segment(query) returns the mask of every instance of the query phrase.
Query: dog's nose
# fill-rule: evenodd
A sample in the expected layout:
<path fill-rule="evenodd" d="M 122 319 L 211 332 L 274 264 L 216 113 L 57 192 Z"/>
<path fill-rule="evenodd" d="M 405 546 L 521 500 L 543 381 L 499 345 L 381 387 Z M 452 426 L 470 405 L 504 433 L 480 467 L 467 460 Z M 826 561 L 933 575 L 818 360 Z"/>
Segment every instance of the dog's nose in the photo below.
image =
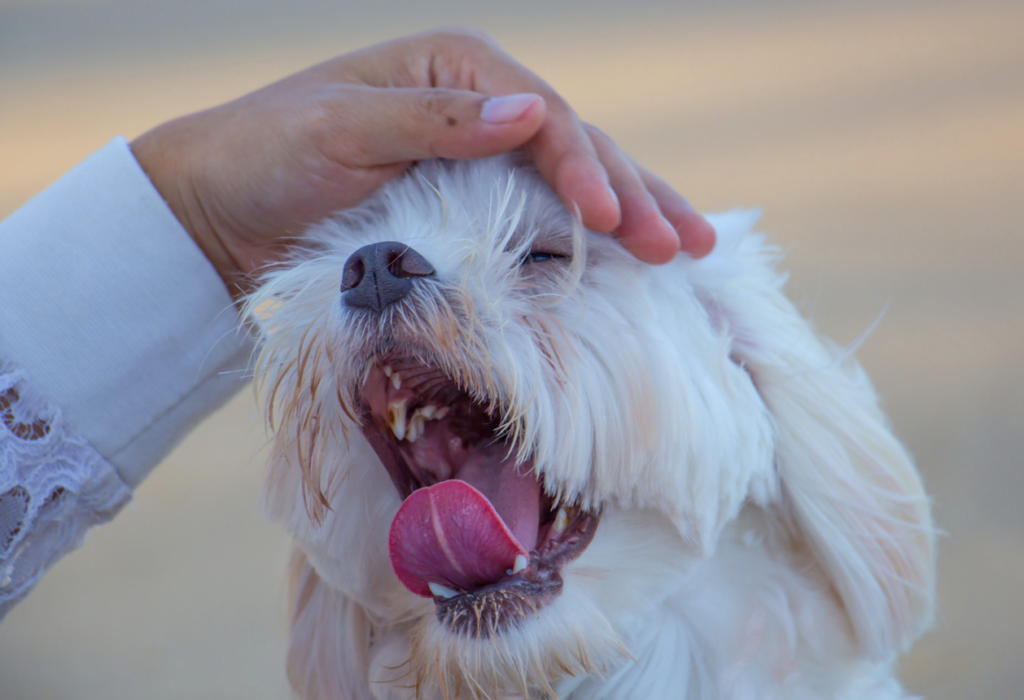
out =
<path fill-rule="evenodd" d="M 344 302 L 349 306 L 369 308 L 377 312 L 405 297 L 412 290 L 412 278 L 430 276 L 436 271 L 423 256 L 406 244 L 393 241 L 386 241 L 365 246 L 359 249 L 349 257 L 344 266 L 341 290 Z"/>

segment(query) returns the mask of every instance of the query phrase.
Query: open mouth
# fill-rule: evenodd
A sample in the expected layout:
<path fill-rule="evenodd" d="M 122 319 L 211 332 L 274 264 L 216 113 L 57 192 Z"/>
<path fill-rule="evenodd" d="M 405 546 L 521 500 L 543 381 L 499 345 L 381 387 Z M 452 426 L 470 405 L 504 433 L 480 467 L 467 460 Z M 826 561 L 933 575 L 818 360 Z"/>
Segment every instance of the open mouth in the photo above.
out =
<path fill-rule="evenodd" d="M 414 359 L 394 356 L 369 362 L 362 384 L 363 432 L 386 467 L 404 502 L 392 523 L 388 542 L 391 562 L 401 582 L 413 593 L 434 599 L 437 617 L 452 630 L 478 636 L 490 635 L 536 611 L 562 590 L 560 568 L 587 548 L 595 532 L 600 515 L 557 502 L 544 492 L 531 458 L 518 462 L 509 440 L 502 434 L 499 408 L 477 401 L 439 368 Z"/>

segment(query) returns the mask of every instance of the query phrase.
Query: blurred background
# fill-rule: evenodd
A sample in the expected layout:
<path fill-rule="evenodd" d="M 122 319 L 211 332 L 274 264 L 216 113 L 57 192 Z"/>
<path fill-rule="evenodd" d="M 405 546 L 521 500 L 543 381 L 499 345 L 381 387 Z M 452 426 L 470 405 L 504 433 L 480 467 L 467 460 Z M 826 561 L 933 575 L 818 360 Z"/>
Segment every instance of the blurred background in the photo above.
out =
<path fill-rule="evenodd" d="M 450 23 L 478 24 L 560 91 L 577 110 L 706 211 L 748 205 L 763 208 L 762 227 L 788 251 L 789 292 L 824 333 L 847 345 L 882 316 L 858 354 L 878 386 L 897 431 L 916 455 L 945 535 L 940 542 L 938 622 L 901 665 L 907 689 L 933 699 L 1020 699 L 1024 685 L 1024 370 L 1024 4 L 1017 2 L 826 2 L 538 0 L 486 4 L 467 0 L 290 0 L 0 0 L 0 217 L 5 216 L 118 133 L 132 138 L 167 118 L 223 102 L 315 62 L 394 36 Z M 247 392 L 201 426 L 138 490 L 134 504 L 51 571 L 35 592 L 0 624 L 0 700 L 287 699 L 284 671 L 286 537 L 257 510 L 264 436 Z"/>

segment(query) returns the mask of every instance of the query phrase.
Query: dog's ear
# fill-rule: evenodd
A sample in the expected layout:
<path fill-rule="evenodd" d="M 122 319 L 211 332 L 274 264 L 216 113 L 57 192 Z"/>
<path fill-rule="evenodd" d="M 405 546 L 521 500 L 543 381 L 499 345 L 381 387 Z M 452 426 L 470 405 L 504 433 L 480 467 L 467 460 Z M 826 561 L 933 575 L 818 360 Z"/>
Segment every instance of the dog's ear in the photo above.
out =
<path fill-rule="evenodd" d="M 370 622 L 362 608 L 324 583 L 302 553 L 297 550 L 292 556 L 290 591 L 292 613 L 287 658 L 287 672 L 289 680 L 298 697 L 314 700 L 373 700 L 367 679 L 367 655 L 371 632 Z"/>
<path fill-rule="evenodd" d="M 711 302 L 733 336 L 733 359 L 747 370 L 774 420 L 776 445 L 775 464 L 781 484 L 782 507 L 826 573 L 846 609 L 859 644 L 868 653 L 879 658 L 906 647 L 931 621 L 934 590 L 934 537 L 927 498 L 911 459 L 889 428 L 867 376 L 857 364 L 823 343 L 781 291 L 785 278 L 772 270 L 779 253 L 763 244 L 759 236 L 745 235 L 735 242 L 731 256 L 732 273 L 711 288 Z M 726 219 L 717 221 L 719 228 L 754 223 Z"/>

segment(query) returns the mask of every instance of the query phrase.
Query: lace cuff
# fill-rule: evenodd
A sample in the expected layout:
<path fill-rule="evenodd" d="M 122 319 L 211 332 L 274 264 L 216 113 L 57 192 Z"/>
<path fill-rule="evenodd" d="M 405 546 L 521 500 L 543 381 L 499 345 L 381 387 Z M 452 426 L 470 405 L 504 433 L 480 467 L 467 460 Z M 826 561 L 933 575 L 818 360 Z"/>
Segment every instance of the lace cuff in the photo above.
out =
<path fill-rule="evenodd" d="M 85 440 L 69 432 L 63 423 L 60 411 L 32 392 L 23 373 L 0 363 L 0 619 L 26 595 L 46 569 L 67 552 L 80 546 L 88 529 L 111 519 L 130 499 L 131 491 L 111 465 Z"/>

